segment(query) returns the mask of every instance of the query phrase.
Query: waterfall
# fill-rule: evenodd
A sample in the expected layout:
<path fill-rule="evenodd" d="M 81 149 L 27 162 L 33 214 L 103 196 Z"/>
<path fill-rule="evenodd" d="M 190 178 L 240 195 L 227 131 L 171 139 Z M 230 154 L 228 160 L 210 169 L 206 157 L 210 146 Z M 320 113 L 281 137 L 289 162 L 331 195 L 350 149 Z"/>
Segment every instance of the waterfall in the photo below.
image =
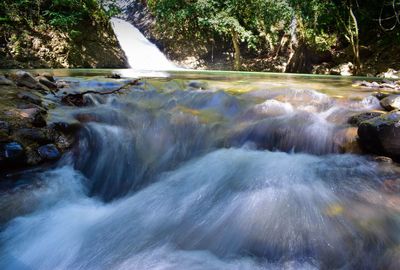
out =
<path fill-rule="evenodd" d="M 111 23 L 114 31 L 121 46 L 127 57 L 129 65 L 132 69 L 136 70 L 157 71 L 176 70 L 177 66 L 170 62 L 166 57 L 155 45 L 145 38 L 145 37 L 135 26 L 124 20 L 116 18 L 112 18 Z"/>

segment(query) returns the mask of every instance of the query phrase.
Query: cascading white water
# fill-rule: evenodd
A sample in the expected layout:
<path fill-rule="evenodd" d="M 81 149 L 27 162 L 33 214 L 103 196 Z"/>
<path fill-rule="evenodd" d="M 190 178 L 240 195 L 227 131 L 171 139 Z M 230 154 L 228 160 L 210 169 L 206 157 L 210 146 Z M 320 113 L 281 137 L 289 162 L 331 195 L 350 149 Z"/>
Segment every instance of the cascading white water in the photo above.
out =
<path fill-rule="evenodd" d="M 145 38 L 145 37 L 135 26 L 124 20 L 116 18 L 112 18 L 111 23 L 114 31 L 121 46 L 127 57 L 130 67 L 135 70 L 158 71 L 174 70 L 178 69 L 176 65 L 169 61 L 165 56 L 155 45 Z"/>
<path fill-rule="evenodd" d="M 339 143 L 349 142 L 342 132 L 350 130 L 346 122 L 350 115 L 375 108 L 379 101 L 371 96 L 361 99 L 342 99 L 312 90 L 287 89 L 273 90 L 268 88 L 239 95 L 226 92 L 209 90 L 222 83 L 209 80 L 198 85 L 178 79 L 151 81 L 133 87 L 124 95 L 93 95 L 89 107 L 61 107 L 51 112 L 51 119 L 64 120 L 73 116 L 82 126 L 76 147 L 62 159 L 56 168 L 22 176 L 38 183 L 0 196 L 0 269 L 46 269 L 101 270 L 154 269 L 161 270 L 246 269 L 250 270 L 305 269 L 398 269 L 400 239 L 399 194 L 393 194 L 385 184 L 400 178 L 400 170 L 396 164 L 381 164 L 359 155 L 339 154 Z M 115 82 L 80 79 L 79 89 L 96 85 L 100 89 L 115 88 Z"/>

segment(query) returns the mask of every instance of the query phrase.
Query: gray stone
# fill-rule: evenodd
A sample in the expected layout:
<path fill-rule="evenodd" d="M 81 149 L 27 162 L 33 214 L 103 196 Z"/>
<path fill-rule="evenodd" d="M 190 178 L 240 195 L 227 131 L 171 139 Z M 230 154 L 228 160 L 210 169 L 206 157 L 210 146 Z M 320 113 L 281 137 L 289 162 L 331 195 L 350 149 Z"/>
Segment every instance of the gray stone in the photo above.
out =
<path fill-rule="evenodd" d="M 380 102 L 380 104 L 385 110 L 390 111 L 400 109 L 400 96 L 396 95 L 391 95 L 387 97 L 382 99 Z"/>
<path fill-rule="evenodd" d="M 46 77 L 40 76 L 36 78 L 41 84 L 49 88 L 50 89 L 56 90 L 58 88 L 56 84 L 56 83 L 53 82 L 49 80 Z"/>
<path fill-rule="evenodd" d="M 20 70 L 20 71 L 15 72 L 14 76 L 15 78 L 16 84 L 19 86 L 23 86 L 32 89 L 42 90 L 49 91 L 49 88 L 46 86 L 42 84 L 37 80 L 28 72 Z"/>

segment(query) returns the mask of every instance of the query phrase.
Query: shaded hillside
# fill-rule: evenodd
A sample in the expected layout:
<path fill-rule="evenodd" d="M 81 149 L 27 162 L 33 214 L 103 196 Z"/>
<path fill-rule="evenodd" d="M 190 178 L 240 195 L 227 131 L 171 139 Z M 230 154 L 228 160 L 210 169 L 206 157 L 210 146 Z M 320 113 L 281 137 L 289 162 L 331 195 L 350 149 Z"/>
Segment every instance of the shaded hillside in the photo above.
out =
<path fill-rule="evenodd" d="M 127 66 L 125 55 L 120 47 L 109 22 L 109 15 L 101 8 L 97 2 L 92 0 L 80 1 L 71 0 L 63 1 L 13 1 L 7 0 L 0 3 L 0 16 L 1 24 L 0 29 L 2 34 L 0 38 L 0 68 L 49 68 L 104 67 L 114 68 Z"/>

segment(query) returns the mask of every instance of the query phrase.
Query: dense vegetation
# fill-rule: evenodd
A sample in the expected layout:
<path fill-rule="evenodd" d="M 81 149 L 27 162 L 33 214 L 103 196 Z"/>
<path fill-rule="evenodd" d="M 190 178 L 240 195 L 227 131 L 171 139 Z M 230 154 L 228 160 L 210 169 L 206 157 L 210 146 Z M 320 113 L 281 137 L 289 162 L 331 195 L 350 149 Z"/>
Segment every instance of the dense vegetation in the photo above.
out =
<path fill-rule="evenodd" d="M 125 66 L 123 53 L 119 46 L 110 26 L 109 18 L 118 11 L 114 8 L 105 9 L 102 7 L 103 1 L 93 0 L 2 0 L 0 4 L 0 68 L 49 67 L 72 67 Z M 114 1 L 106 1 L 112 4 Z"/>
<path fill-rule="evenodd" d="M 217 39 L 222 42 L 229 43 L 234 52 L 234 68 L 241 69 L 241 54 L 243 50 L 278 55 L 286 43 L 290 56 L 288 67 L 302 71 L 305 59 L 301 59 L 309 56 L 308 51 L 315 53 L 338 49 L 349 48 L 348 56 L 354 65 L 354 72 L 358 73 L 362 66 L 362 60 L 360 54 L 360 48 L 366 48 L 372 44 L 378 46 L 383 43 L 400 44 L 400 38 L 396 27 L 399 23 L 400 1 L 396 0 L 335 0 L 331 1 L 323 0 L 218 0 L 146 0 L 145 2 L 158 22 L 157 27 L 168 38 L 178 40 L 182 38 L 209 42 Z"/>
<path fill-rule="evenodd" d="M 84 21 L 107 22 L 111 12 L 115 12 L 114 8 L 107 12 L 102 8 L 97 0 L 4 0 L 0 2 L 0 14 L 1 30 L 5 32 L 9 29 L 24 25 L 35 27 L 43 23 L 48 24 L 57 28 L 70 31 L 73 34 L 79 34 L 77 31 L 77 26 Z"/>

